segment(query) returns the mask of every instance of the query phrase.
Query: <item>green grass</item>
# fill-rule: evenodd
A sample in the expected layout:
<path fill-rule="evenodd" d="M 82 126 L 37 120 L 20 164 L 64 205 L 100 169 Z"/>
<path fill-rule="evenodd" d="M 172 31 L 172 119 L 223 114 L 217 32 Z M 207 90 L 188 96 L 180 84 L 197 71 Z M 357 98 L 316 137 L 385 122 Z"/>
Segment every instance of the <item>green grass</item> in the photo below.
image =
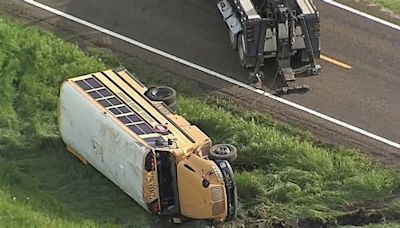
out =
<path fill-rule="evenodd" d="M 400 16 L 400 1 L 396 0 L 336 0 L 339 2 L 346 4 L 353 2 L 359 2 L 367 4 L 374 4 L 380 7 L 391 10 L 392 11 L 396 14 Z M 379 16 L 378 14 L 377 16 Z"/>
<path fill-rule="evenodd" d="M 149 216 L 128 197 L 96 171 L 89 166 L 84 166 L 68 155 L 60 139 L 57 131 L 55 110 L 59 86 L 64 79 L 73 75 L 79 75 L 108 68 L 95 57 L 91 57 L 85 54 L 74 44 L 66 43 L 50 34 L 42 32 L 36 29 L 13 23 L 4 18 L 0 18 L 0 50 L 0 114 L 0 185 L 1 199 L 7 199 L 5 205 L 0 204 L 0 227 L 30 227 L 36 224 L 38 228 L 54 224 L 61 226 L 116 225 L 120 224 L 141 226 L 149 223 Z M 9 200 L 16 196 L 16 201 Z"/>
<path fill-rule="evenodd" d="M 371 1 L 381 6 L 391 10 L 397 13 L 400 13 L 400 1 L 396 0 L 373 0 Z"/>
<path fill-rule="evenodd" d="M 381 168 L 354 151 L 343 149 L 333 151 L 323 148 L 314 146 L 306 137 L 300 137 L 279 131 L 269 125 L 270 120 L 258 114 L 251 114 L 238 108 L 235 113 L 224 110 L 218 102 L 204 102 L 191 98 L 182 98 L 179 103 L 185 117 L 199 126 L 211 136 L 215 142 L 228 142 L 237 145 L 241 155 L 235 163 L 255 167 L 251 170 L 240 171 L 240 166 L 237 166 L 236 180 L 240 190 L 240 196 L 246 207 L 252 209 L 256 217 L 270 218 L 275 216 L 287 220 L 293 220 L 304 217 L 322 217 L 327 218 L 347 212 L 346 207 L 358 204 L 363 204 L 367 205 L 375 201 L 379 202 L 390 200 L 391 192 L 400 186 L 398 172 Z M 250 115 L 254 116 L 252 121 L 245 117 Z"/>
<path fill-rule="evenodd" d="M 10 163 L 2 161 L 0 165 L 1 180 L 0 199 L 2 203 L 0 207 L 0 223 L 2 227 L 42 227 L 57 226 L 62 227 L 95 226 L 94 222 L 87 220 L 83 220 L 76 222 L 68 211 L 63 208 L 63 206 L 50 197 L 47 196 L 39 190 L 37 183 L 32 183 L 32 179 L 27 178 Z"/>
<path fill-rule="evenodd" d="M 75 45 L 64 41 L 48 33 L 0 18 L 0 102 L 0 203 L 0 227 L 104 227 L 137 227 L 150 226 L 155 217 L 151 217 L 128 197 L 91 167 L 83 165 L 67 153 L 57 131 L 55 110 L 59 85 L 65 78 L 102 70 L 118 65 L 118 59 L 107 53 L 85 54 Z M 179 100 L 179 112 L 207 133 L 215 143 L 223 142 L 235 144 L 239 150 L 239 157 L 235 164 L 236 177 L 244 216 L 269 219 L 273 217 L 289 221 L 310 217 L 329 219 L 362 206 L 377 205 L 378 209 L 386 208 L 395 218 L 399 203 L 394 193 L 399 190 L 400 176 L 398 172 L 378 166 L 355 151 L 347 149 L 332 149 L 314 144 L 311 134 L 276 122 L 267 115 L 248 111 L 224 101 L 199 96 L 190 92 L 187 85 L 171 79 L 169 73 L 135 62 L 131 70 L 137 72 L 144 82 L 152 84 L 164 83 L 175 86 L 180 93 Z"/>

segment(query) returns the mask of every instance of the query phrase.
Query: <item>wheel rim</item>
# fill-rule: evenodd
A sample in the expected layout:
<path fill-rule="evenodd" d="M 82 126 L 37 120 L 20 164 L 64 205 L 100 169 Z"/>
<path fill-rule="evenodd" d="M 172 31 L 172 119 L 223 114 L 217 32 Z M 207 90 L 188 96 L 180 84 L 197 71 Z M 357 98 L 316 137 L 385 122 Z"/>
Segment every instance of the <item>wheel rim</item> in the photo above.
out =
<path fill-rule="evenodd" d="M 163 98 L 171 96 L 173 93 L 172 91 L 166 88 L 160 88 L 160 89 L 152 91 L 152 95 L 157 98 Z"/>
<path fill-rule="evenodd" d="M 236 41 L 236 37 L 235 36 L 229 28 L 229 34 L 230 42 L 233 48 L 235 49 L 237 44 L 235 41 Z"/>
<path fill-rule="evenodd" d="M 238 40 L 239 44 L 238 42 L 238 48 L 239 58 L 242 65 L 243 65 L 245 57 L 244 58 L 244 53 L 243 40 L 242 35 L 240 35 Z"/>
<path fill-rule="evenodd" d="M 221 146 L 217 148 L 216 148 L 214 152 L 215 154 L 222 155 L 227 155 L 231 153 L 231 149 L 227 146 Z"/>

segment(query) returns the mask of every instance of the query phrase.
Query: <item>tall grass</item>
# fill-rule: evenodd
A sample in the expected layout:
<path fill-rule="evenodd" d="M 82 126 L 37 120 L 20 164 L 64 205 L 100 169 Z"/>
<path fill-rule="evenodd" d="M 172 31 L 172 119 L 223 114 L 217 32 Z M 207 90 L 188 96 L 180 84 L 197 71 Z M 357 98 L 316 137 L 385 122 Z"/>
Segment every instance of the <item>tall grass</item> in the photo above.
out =
<path fill-rule="evenodd" d="M 270 218 L 274 216 L 284 219 L 294 220 L 305 216 L 330 217 L 346 212 L 351 205 L 368 205 L 373 202 L 383 202 L 389 200 L 392 192 L 399 187 L 399 176 L 397 171 L 381 168 L 355 151 L 343 149 L 332 151 L 326 148 L 316 147 L 308 137 L 302 137 L 277 130 L 274 126 L 270 124 L 271 120 L 260 118 L 248 119 L 249 115 L 257 116 L 258 114 L 245 111 L 238 108 L 230 107 L 231 111 L 221 108 L 221 102 L 203 102 L 193 98 L 181 97 L 180 106 L 185 117 L 199 126 L 211 136 L 214 142 L 223 142 L 232 143 L 238 146 L 239 157 L 236 162 L 237 166 L 236 180 L 239 187 L 240 198 L 251 208 L 255 204 L 259 205 L 255 208 L 258 217 Z M 246 170 L 240 170 L 241 164 L 246 164 Z"/>
<path fill-rule="evenodd" d="M 75 76 L 106 69 L 106 65 L 94 57 L 89 56 L 84 53 L 74 44 L 68 43 L 46 32 L 9 21 L 8 19 L 0 18 L 0 32 L 1 36 L 0 49 L 0 90 L 0 169 L 0 227 L 27 227 L 72 226 L 76 227 L 99 226 L 118 224 L 144 226 L 149 223 L 148 215 L 129 198 L 90 166 L 84 166 L 68 155 L 60 139 L 57 131 L 55 111 L 59 87 L 62 81 L 67 77 Z"/>
<path fill-rule="evenodd" d="M 150 216 L 117 188 L 90 166 L 84 166 L 67 153 L 57 131 L 55 110 L 59 86 L 65 78 L 102 70 L 109 68 L 97 55 L 90 56 L 81 51 L 75 44 L 68 43 L 48 33 L 0 18 L 0 141 L 0 215 L 0 227 L 58 226 L 62 227 L 111 226 L 149 226 L 155 218 Z M 199 98 L 188 93 L 181 93 L 179 100 L 181 114 L 205 131 L 216 142 L 234 143 L 239 148 L 239 157 L 235 164 L 237 182 L 242 203 L 251 216 L 268 219 L 274 217 L 291 220 L 308 217 L 330 218 L 347 211 L 355 205 L 382 204 L 389 202 L 399 184 L 399 174 L 392 170 L 379 167 L 355 151 L 343 149 L 334 151 L 315 145 L 312 140 L 312 135 L 276 122 L 264 114 L 246 111 L 220 100 Z M 146 82 L 160 82 L 159 78 L 166 78 L 168 73 L 152 69 L 139 72 Z M 178 87 L 179 92 L 188 91 L 188 88 Z M 393 203 L 393 209 L 399 204 Z"/>
<path fill-rule="evenodd" d="M 86 55 L 75 45 L 70 43 L 66 43 L 62 40 L 52 35 L 33 28 L 23 26 L 10 23 L 4 18 L 0 18 L 0 34 L 2 34 L 0 45 L 0 65 L 1 69 L 0 74 L 0 103 L 1 107 L 0 114 L 0 125 L 2 132 L 0 136 L 0 141 L 24 142 L 25 143 L 33 142 L 40 137 L 57 135 L 57 131 L 54 123 L 55 118 L 54 109 L 56 105 L 57 97 L 57 93 L 60 83 L 67 77 L 71 75 L 78 75 L 106 68 L 106 66 L 96 59 Z"/>

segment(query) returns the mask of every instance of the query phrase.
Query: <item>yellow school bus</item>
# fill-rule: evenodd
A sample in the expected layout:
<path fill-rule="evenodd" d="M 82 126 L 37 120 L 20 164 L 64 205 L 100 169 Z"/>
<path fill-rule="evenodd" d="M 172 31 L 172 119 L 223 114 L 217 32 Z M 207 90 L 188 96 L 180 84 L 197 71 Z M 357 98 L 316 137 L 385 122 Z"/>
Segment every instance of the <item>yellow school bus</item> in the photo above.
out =
<path fill-rule="evenodd" d="M 191 124 L 180 115 L 175 114 L 177 107 L 175 90 L 165 86 L 148 88 L 141 83 L 125 68 L 104 71 L 68 79 L 61 86 L 58 103 L 58 120 L 59 130 L 69 152 L 86 164 L 90 164 L 109 179 L 147 211 L 154 214 L 171 216 L 176 223 L 185 218 L 225 221 L 235 218 L 238 204 L 237 192 L 230 163 L 237 157 L 236 148 L 229 144 L 212 145 L 210 138 L 197 127 Z"/>

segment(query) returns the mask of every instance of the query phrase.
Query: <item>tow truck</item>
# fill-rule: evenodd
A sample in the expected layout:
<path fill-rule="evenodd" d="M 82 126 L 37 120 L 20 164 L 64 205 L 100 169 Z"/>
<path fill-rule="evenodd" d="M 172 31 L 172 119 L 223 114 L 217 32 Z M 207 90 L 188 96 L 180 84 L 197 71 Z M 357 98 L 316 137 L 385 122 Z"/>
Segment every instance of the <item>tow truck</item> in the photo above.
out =
<path fill-rule="evenodd" d="M 251 68 L 254 70 L 250 74 L 249 80 L 257 88 L 261 88 L 264 74 L 261 68 L 264 64 L 264 59 L 270 58 L 274 58 L 277 66 L 277 75 L 283 76 L 284 85 L 280 88 L 276 89 L 276 93 L 287 94 L 293 92 L 309 91 L 308 85 L 298 85 L 295 81 L 295 75 L 304 72 L 310 75 L 318 75 L 321 71 L 321 66 L 316 63 L 316 59 L 320 57 L 320 31 L 319 14 L 312 0 L 220 0 L 217 5 L 220 12 L 229 29 L 229 39 L 233 49 L 237 50 L 241 66 L 245 68 Z"/>

